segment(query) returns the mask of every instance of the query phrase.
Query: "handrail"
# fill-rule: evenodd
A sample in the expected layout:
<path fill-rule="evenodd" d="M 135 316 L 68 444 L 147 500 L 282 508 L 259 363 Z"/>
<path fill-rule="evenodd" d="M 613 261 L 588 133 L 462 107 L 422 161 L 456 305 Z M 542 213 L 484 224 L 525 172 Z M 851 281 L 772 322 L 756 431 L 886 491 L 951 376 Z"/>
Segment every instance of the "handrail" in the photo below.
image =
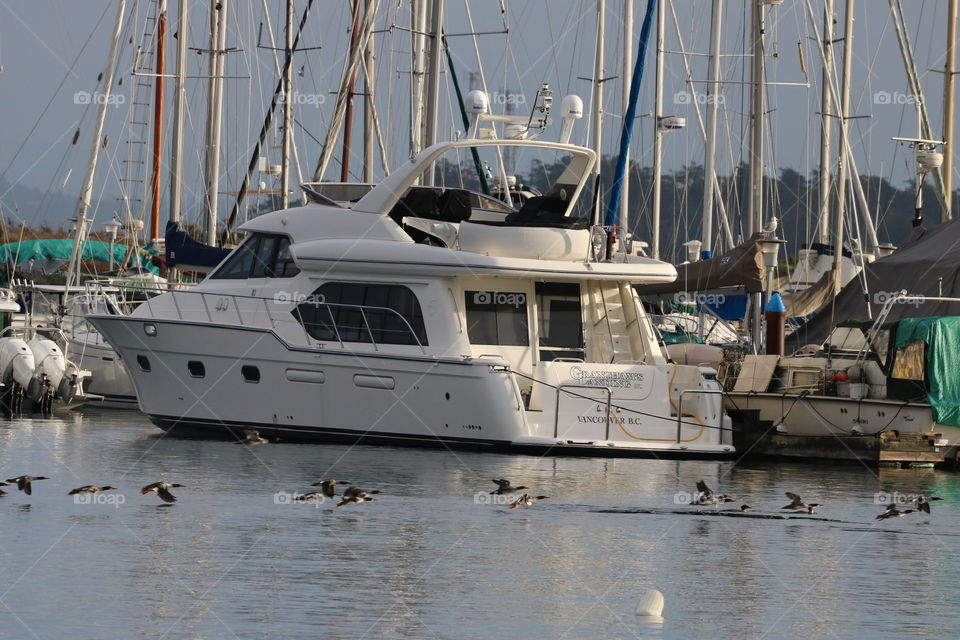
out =
<path fill-rule="evenodd" d="M 699 389 L 689 388 L 680 390 L 678 399 L 677 412 L 677 443 L 681 442 L 681 430 L 683 422 L 683 413 L 682 408 L 683 396 L 687 393 L 697 393 L 711 395 L 722 395 L 725 393 L 723 389 Z M 721 419 L 720 434 L 720 442 L 723 443 L 723 433 L 724 431 L 723 422 Z"/>
<path fill-rule="evenodd" d="M 612 399 L 612 392 L 609 387 L 572 384 L 562 384 L 555 388 L 557 389 L 554 416 L 555 423 L 554 427 L 554 438 L 559 437 L 559 411 L 560 395 L 563 389 L 568 387 L 579 389 L 592 389 L 606 391 L 605 428 L 605 436 L 604 440 L 609 440 L 610 418 Z"/>
<path fill-rule="evenodd" d="M 426 356 L 426 350 L 417 333 L 407 319 L 395 309 L 379 306 L 321 302 L 303 302 L 293 307 L 297 324 L 304 330 L 306 344 L 310 347 L 316 339 L 310 335 L 300 309 L 300 304 L 310 305 L 318 309 L 325 307 L 330 318 L 331 327 L 341 348 L 346 348 L 340 330 L 342 326 L 337 323 L 331 309 L 335 308 L 359 311 L 363 324 L 361 328 L 365 331 L 375 351 L 381 351 L 384 343 L 377 341 L 368 317 L 371 312 L 386 314 L 399 319 L 403 326 L 404 334 L 412 337 L 413 343 Z M 255 300 L 262 304 L 271 330 L 277 332 L 278 323 L 269 304 L 276 299 L 271 297 L 189 290 L 168 291 L 172 300 L 173 310 L 178 320 L 185 320 L 190 309 L 186 309 L 177 299 L 180 295 L 195 295 L 199 297 L 207 321 L 214 324 L 213 315 L 209 306 L 208 297 L 221 298 L 216 305 L 216 311 L 231 309 L 236 311 L 239 326 L 253 326 L 245 319 L 239 300 Z M 151 316 L 155 316 L 154 299 L 149 297 L 144 303 Z"/>

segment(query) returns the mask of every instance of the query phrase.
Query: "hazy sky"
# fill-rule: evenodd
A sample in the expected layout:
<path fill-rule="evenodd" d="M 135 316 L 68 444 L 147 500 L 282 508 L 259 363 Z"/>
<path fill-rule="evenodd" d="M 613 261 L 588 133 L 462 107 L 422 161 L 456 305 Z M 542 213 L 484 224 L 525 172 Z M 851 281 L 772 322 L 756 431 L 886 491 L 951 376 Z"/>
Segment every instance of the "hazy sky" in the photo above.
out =
<path fill-rule="evenodd" d="M 97 90 L 97 75 L 103 70 L 117 4 L 103 0 L 0 0 L 0 175 L 4 182 L 75 196 L 82 180 L 91 141 L 95 110 L 83 97 Z M 541 82 L 549 82 L 557 99 L 568 93 L 580 93 L 590 111 L 591 82 L 577 79 L 593 75 L 596 0 L 502 0 L 507 12 L 501 17 L 499 0 L 468 0 L 475 31 L 500 31 L 506 23 L 510 35 L 484 35 L 476 38 L 489 91 L 495 94 L 494 107 L 532 99 Z M 853 100 L 855 115 L 872 117 L 851 122 L 860 172 L 883 174 L 901 185 L 913 172 L 912 155 L 889 140 L 892 135 L 916 135 L 916 120 L 892 26 L 887 0 L 858 0 L 856 12 Z M 791 167 L 808 174 L 819 162 L 819 60 L 804 0 L 788 0 L 768 10 L 768 79 L 810 85 L 771 87 L 769 95 L 769 168 Z M 229 45 L 239 50 L 228 57 L 226 99 L 223 135 L 221 192 L 237 190 L 276 80 L 273 60 L 269 41 L 265 5 L 279 42 L 284 3 L 277 0 L 229 0 Z M 321 48 L 296 54 L 297 127 L 295 134 L 304 175 L 312 174 L 330 114 L 343 65 L 350 16 L 348 0 L 317 0 L 300 46 Z M 141 120 L 130 91 L 139 79 L 131 75 L 135 49 L 143 39 L 146 12 L 152 3 L 129 1 L 117 77 L 123 79 L 106 122 L 111 144 L 102 152 L 96 183 L 98 225 L 122 207 L 116 196 L 127 188 L 131 202 L 142 198 L 136 179 L 146 145 L 127 142 L 147 135 L 147 128 L 127 123 Z M 409 35 L 389 26 L 409 24 L 409 0 L 382 0 L 377 34 L 377 106 L 384 138 L 393 167 L 407 156 L 409 129 Z M 746 141 L 743 113 L 747 111 L 745 87 L 748 59 L 744 58 L 746 7 L 744 0 L 726 0 L 723 42 L 724 101 L 719 146 L 719 171 L 724 174 L 744 156 Z M 925 69 L 943 67 L 945 1 L 910 0 L 904 5 L 936 132 L 941 131 L 942 76 Z M 687 129 L 668 135 L 664 160 L 670 169 L 703 160 L 703 144 L 696 123 L 682 55 L 666 55 L 665 113 L 687 117 Z M 620 129 L 622 78 L 623 0 L 607 0 L 606 76 L 618 77 L 606 83 L 604 151 L 614 154 Z M 200 207 L 206 80 L 189 80 L 187 216 L 194 219 Z M 672 0 L 684 47 L 679 44 L 673 14 L 667 18 L 667 50 L 707 51 L 711 3 L 706 0 Z M 478 67 L 472 37 L 450 37 L 450 46 L 462 85 Z M 190 46 L 205 48 L 209 4 L 192 0 Z M 462 128 L 445 75 L 441 112 L 441 138 Z M 464 0 L 447 2 L 446 33 L 470 32 Z M 633 154 L 649 164 L 652 119 L 639 119 Z M 641 93 L 640 113 L 652 112 L 655 66 L 651 55 Z M 705 58 L 690 57 L 692 80 L 706 80 Z M 194 52 L 190 65 L 191 75 L 205 75 L 205 59 Z M 274 134 L 264 155 L 279 164 L 278 136 Z M 43 221 L 50 211 L 22 211 L 27 223 Z M 339 150 L 326 178 L 339 179 Z M 637 0 L 635 37 L 647 2 Z M 6 214 L 15 204 L 7 192 L 0 199 Z M 176 30 L 176 3 L 170 7 L 170 35 Z M 221 197 L 221 217 L 227 214 L 233 197 Z M 168 71 L 173 68 L 175 41 L 169 41 Z M 824 0 L 810 0 L 819 20 Z M 583 140 L 586 118 L 578 127 L 575 140 Z M 802 72 L 798 48 L 803 50 L 807 75 Z M 351 163 L 354 176 L 360 172 L 360 157 Z M 306 1 L 296 0 L 298 19 Z M 70 144 L 79 127 L 79 143 Z"/>

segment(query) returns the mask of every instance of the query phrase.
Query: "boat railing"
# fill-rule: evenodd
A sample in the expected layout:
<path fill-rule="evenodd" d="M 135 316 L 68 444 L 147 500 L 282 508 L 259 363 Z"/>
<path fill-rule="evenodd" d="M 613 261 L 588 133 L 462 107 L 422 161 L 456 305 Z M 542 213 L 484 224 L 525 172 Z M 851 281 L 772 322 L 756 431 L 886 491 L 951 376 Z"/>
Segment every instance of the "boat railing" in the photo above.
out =
<path fill-rule="evenodd" d="M 722 395 L 725 393 L 723 389 L 705 389 L 690 388 L 680 390 L 678 399 L 677 410 L 677 423 L 676 442 L 680 444 L 682 425 L 684 424 L 683 401 L 684 395 L 688 394 L 715 395 Z M 723 426 L 723 422 L 721 419 L 720 432 L 720 442 L 722 443 L 725 430 Z"/>
<path fill-rule="evenodd" d="M 286 342 L 290 332 L 282 329 L 297 327 L 293 330 L 302 336 L 305 346 L 321 349 L 326 342 L 336 342 L 342 350 L 347 348 L 347 343 L 371 344 L 378 353 L 384 345 L 415 346 L 426 356 L 426 349 L 407 318 L 393 308 L 368 305 L 357 305 L 304 299 L 291 308 L 285 306 L 281 311 L 276 310 L 277 298 L 190 290 L 168 291 L 177 320 L 190 320 L 189 312 L 198 310 L 182 304 L 181 296 L 198 296 L 206 320 L 212 324 L 223 322 L 214 318 L 214 312 L 220 313 L 232 309 L 236 316 L 235 321 L 240 326 L 252 328 L 264 328 L 264 317 L 273 332 Z M 159 298 L 149 298 L 142 303 L 153 317 L 163 317 L 156 314 L 154 308 Z M 316 310 L 316 317 L 305 319 L 302 309 L 305 305 Z M 400 321 L 400 329 L 388 328 L 386 318 Z M 331 338 L 326 340 L 311 333 L 310 328 L 327 333 Z M 370 321 L 378 316 L 382 318 L 379 327 Z M 354 321 L 347 320 L 352 314 L 360 316 Z M 248 308 L 245 313 L 241 306 Z M 214 305 L 211 309 L 211 297 Z"/>
<path fill-rule="evenodd" d="M 581 392 L 586 389 L 591 389 L 604 392 L 606 396 L 604 415 L 605 415 L 605 433 L 604 440 L 609 440 L 611 410 L 612 398 L 612 392 L 610 388 L 605 386 L 594 386 L 574 384 L 560 384 L 557 388 L 554 416 L 554 438 L 559 438 L 559 417 L 560 413 L 559 408 L 561 395 L 566 388 L 574 389 L 578 392 L 569 391 L 568 394 L 579 398 L 584 398 Z M 602 400 L 594 399 L 597 403 Z"/>

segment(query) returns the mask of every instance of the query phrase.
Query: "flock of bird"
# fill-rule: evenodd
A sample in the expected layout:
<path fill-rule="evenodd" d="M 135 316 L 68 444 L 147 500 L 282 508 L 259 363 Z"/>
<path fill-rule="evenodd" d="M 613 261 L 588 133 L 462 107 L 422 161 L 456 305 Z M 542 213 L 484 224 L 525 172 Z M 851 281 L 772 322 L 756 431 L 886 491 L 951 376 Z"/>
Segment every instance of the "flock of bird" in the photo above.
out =
<path fill-rule="evenodd" d="M 311 491 L 304 494 L 295 494 L 293 499 L 300 502 L 315 502 L 338 497 L 343 498 L 335 505 L 339 507 L 375 501 L 374 495 L 381 494 L 380 490 L 364 490 L 350 482 L 329 479 L 311 483 L 312 487 L 319 487 L 319 491 Z M 712 506 L 738 501 L 730 495 L 714 492 L 702 479 L 696 482 L 696 490 L 689 503 L 698 506 Z M 944 498 L 918 495 L 912 501 L 916 508 L 899 509 L 896 502 L 889 505 L 883 513 L 877 516 L 876 520 L 900 517 L 917 512 L 930 513 L 930 503 Z M 178 501 L 169 489 L 187 486 L 182 484 L 159 481 L 140 488 L 141 494 L 155 493 L 165 504 Z M 785 492 L 791 501 L 780 510 L 811 514 L 823 504 L 805 502 L 798 493 Z M 22 475 L 0 483 L 0 486 L 16 485 L 18 489 L 28 495 L 32 495 L 32 482 L 49 479 L 45 476 Z M 523 485 L 514 487 L 509 479 L 499 478 L 491 481 L 498 487 L 488 493 L 492 495 L 513 496 L 529 488 Z M 523 493 L 509 501 L 509 508 L 528 507 L 550 496 Z M 245 427 L 242 438 L 235 443 L 250 446 L 266 444 L 270 441 L 262 437 L 257 430 Z M 94 494 L 118 489 L 112 486 L 86 485 L 69 491 L 68 495 Z M 337 485 L 349 485 L 342 494 L 336 493 Z M 742 512 L 750 509 L 750 505 L 743 503 L 739 508 Z M 0 496 L 5 495 L 6 491 L 0 488 Z"/>
<path fill-rule="evenodd" d="M 896 502 L 889 505 L 886 510 L 874 519 L 879 520 L 900 517 L 913 513 L 921 512 L 930 513 L 930 502 L 944 499 L 940 497 L 930 497 L 922 495 L 913 496 L 911 503 L 917 508 L 899 509 Z M 701 506 L 712 506 L 737 501 L 737 499 L 725 494 L 714 493 L 702 479 L 696 483 L 697 490 L 692 497 L 691 504 Z M 792 501 L 780 509 L 800 513 L 813 514 L 816 508 L 823 506 L 819 503 L 805 503 L 800 495 L 792 492 L 786 492 L 785 495 Z M 751 507 L 745 503 L 740 506 L 740 511 L 748 511 Z"/>

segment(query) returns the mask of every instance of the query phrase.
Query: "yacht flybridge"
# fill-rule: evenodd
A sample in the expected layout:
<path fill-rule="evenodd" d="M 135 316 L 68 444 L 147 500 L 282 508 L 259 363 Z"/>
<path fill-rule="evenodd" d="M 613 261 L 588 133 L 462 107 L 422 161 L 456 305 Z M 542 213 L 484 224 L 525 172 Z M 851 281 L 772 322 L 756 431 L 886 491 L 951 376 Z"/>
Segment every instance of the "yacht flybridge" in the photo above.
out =
<path fill-rule="evenodd" d="M 730 456 L 734 452 L 729 424 L 713 369 L 669 363 L 632 284 L 673 281 L 677 273 L 672 265 L 643 257 L 607 261 L 602 229 L 575 215 L 581 193 L 592 176 L 597 157 L 592 150 L 568 144 L 570 120 L 559 143 L 527 139 L 491 139 L 474 125 L 468 139 L 432 145 L 349 206 L 313 203 L 256 217 L 240 229 L 249 235 L 207 279 L 189 291 L 175 291 L 150 299 L 129 316 L 95 315 L 89 318 L 121 355 L 131 374 L 142 410 L 161 428 L 183 427 L 235 432 L 246 425 L 283 438 L 367 443 L 439 445 L 558 454 Z M 558 175 L 545 195 L 529 198 L 518 211 L 510 206 L 483 207 L 489 201 L 465 189 L 434 186 L 450 176 L 450 167 L 472 167 L 477 156 L 494 165 L 507 153 L 557 159 Z M 564 109 L 574 113 L 576 105 L 565 100 Z"/>

